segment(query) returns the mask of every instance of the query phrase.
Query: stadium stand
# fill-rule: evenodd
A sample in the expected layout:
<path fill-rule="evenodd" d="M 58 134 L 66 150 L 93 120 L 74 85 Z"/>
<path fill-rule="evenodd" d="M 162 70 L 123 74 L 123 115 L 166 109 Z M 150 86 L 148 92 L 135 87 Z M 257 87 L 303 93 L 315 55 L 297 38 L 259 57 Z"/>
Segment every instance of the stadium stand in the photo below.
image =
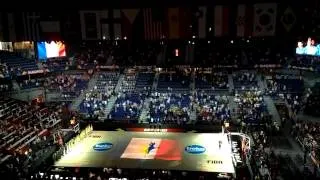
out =
<path fill-rule="evenodd" d="M 297 77 L 286 75 L 284 75 L 278 76 L 277 75 L 271 79 L 268 79 L 267 82 L 268 88 L 274 93 L 280 93 L 287 92 L 296 94 L 300 94 L 303 93 L 304 89 L 304 83 L 302 77 Z"/>
<path fill-rule="evenodd" d="M 238 73 L 235 73 L 233 74 L 234 88 L 238 90 L 253 90 L 257 89 L 258 83 L 257 85 L 256 75 L 255 73 L 247 72 L 240 73 L 242 72 Z"/>
<path fill-rule="evenodd" d="M 115 88 L 118 82 L 119 78 L 119 73 L 117 72 L 100 72 L 97 76 L 97 82 L 93 89 L 92 89 L 88 92 L 85 94 L 85 98 L 80 105 L 79 109 L 81 113 L 86 113 L 90 116 L 97 115 L 99 114 L 99 110 L 103 115 L 104 116 L 108 116 L 105 113 L 110 98 L 116 95 L 115 90 Z"/>
<path fill-rule="evenodd" d="M 190 96 L 188 94 L 174 93 L 160 93 L 154 92 L 156 93 L 151 93 L 151 98 L 149 106 L 150 110 L 150 123 L 165 123 L 184 124 L 188 122 L 189 120 L 191 104 Z"/>
<path fill-rule="evenodd" d="M 0 78 L 0 92 L 7 92 L 11 90 L 12 90 L 13 87 L 12 82 L 10 78 Z"/>
<path fill-rule="evenodd" d="M 161 92 L 174 91 L 174 92 L 179 91 L 189 91 L 190 89 L 190 76 L 189 76 L 178 71 L 179 72 L 169 73 L 160 73 L 157 87 L 157 91 L 161 93 Z"/>
<path fill-rule="evenodd" d="M 268 123 L 267 118 L 267 110 L 266 106 L 263 101 L 264 101 L 261 92 L 257 91 L 248 91 L 250 92 L 245 92 L 241 94 L 236 94 L 234 100 L 237 104 L 238 102 L 239 108 L 237 114 L 239 114 L 239 118 L 241 122 L 243 122 L 247 124 L 253 124 Z"/>
<path fill-rule="evenodd" d="M 137 121 L 137 120 L 139 117 L 145 97 L 145 95 L 141 93 L 140 94 L 134 93 L 125 93 L 126 92 L 124 89 L 124 93 L 122 93 L 120 92 L 117 96 L 117 98 L 115 102 L 114 107 L 110 114 L 110 118 L 114 120 L 128 120 Z"/>
<path fill-rule="evenodd" d="M 195 86 L 196 90 L 204 90 L 209 93 L 210 93 L 210 91 L 214 92 L 216 90 L 229 90 L 228 73 L 226 72 L 212 72 L 212 69 L 211 71 L 203 72 L 196 72 L 195 82 Z"/>
<path fill-rule="evenodd" d="M 13 179 L 25 177 L 26 174 L 37 169 L 41 163 L 53 153 L 58 140 L 53 137 L 59 134 L 59 138 L 63 138 L 63 133 L 58 133 L 60 130 L 62 121 L 60 112 L 53 108 L 48 109 L 47 107 L 33 106 L 21 101 L 8 98 L 1 98 L 0 115 L 1 131 L 0 135 L 1 139 L 0 143 L 1 149 L 1 173 L 6 174 Z"/>
<path fill-rule="evenodd" d="M 198 123 L 210 123 L 219 122 L 215 124 L 223 124 L 223 122 L 230 122 L 231 118 L 231 111 L 229 107 L 229 99 L 225 96 L 221 96 L 207 95 L 203 92 L 200 93 L 196 95 L 196 105 L 198 117 Z"/>
<path fill-rule="evenodd" d="M 305 105 L 304 112 L 307 114 L 312 115 L 318 117 L 319 117 L 320 113 L 319 111 L 320 103 L 320 95 L 319 91 L 320 83 L 316 83 L 312 89 L 311 88 L 311 92 L 307 98 L 306 107 Z"/>
<path fill-rule="evenodd" d="M 4 51 L 0 51 L 0 57 L 1 63 L 6 65 L 7 66 L 12 70 L 9 71 L 14 72 L 16 72 L 13 74 L 22 75 L 24 72 L 29 71 L 37 70 L 39 69 L 37 65 L 34 60 L 21 57 L 11 52 Z"/>
<path fill-rule="evenodd" d="M 61 93 L 62 98 L 66 100 L 71 99 L 72 99 L 79 96 L 83 90 L 87 88 L 88 83 L 90 76 L 88 73 L 84 72 L 71 72 L 67 74 L 59 74 L 51 76 L 46 79 L 46 82 L 48 90 L 53 91 L 57 91 Z"/>
<path fill-rule="evenodd" d="M 63 58 L 52 58 L 54 59 L 50 59 L 45 62 L 42 62 L 42 66 L 47 69 L 51 72 L 60 72 L 68 69 L 70 63 L 67 59 Z"/>
<path fill-rule="evenodd" d="M 136 91 L 149 91 L 153 88 L 152 87 L 154 81 L 155 73 L 153 72 L 139 72 L 138 77 L 137 75 L 135 87 Z"/>

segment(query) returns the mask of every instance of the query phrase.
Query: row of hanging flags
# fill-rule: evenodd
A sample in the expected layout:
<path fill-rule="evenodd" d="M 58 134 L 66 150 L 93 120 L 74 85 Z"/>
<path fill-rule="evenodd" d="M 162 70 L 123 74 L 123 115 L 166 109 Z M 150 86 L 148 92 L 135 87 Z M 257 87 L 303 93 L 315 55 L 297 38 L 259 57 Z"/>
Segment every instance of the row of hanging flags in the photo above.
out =
<path fill-rule="evenodd" d="M 143 36 L 145 40 L 158 40 L 162 38 L 173 39 L 189 38 L 193 36 L 200 38 L 228 36 L 246 37 L 251 36 L 276 36 L 277 26 L 281 26 L 281 28 L 288 32 L 295 26 L 297 20 L 295 13 L 291 7 L 284 8 L 274 3 L 264 3 L 251 5 L 242 4 L 233 6 L 226 6 L 220 5 L 212 7 L 199 7 L 195 9 L 187 8 L 168 8 L 164 9 L 158 8 L 132 9 L 126 9 L 107 11 L 80 11 L 81 19 L 82 39 L 96 39 L 103 38 L 107 39 L 118 38 L 120 39 L 124 37 L 131 38 L 135 27 L 144 27 L 138 32 L 143 32 Z M 278 10 L 281 10 L 280 15 Z"/>
<path fill-rule="evenodd" d="M 75 32 L 81 34 L 82 40 L 117 39 L 122 39 L 126 36 L 128 40 L 133 38 L 149 40 L 158 40 L 162 38 L 171 39 L 187 39 L 197 35 L 197 38 L 219 37 L 228 36 L 232 37 L 265 36 L 273 36 L 277 34 L 281 31 L 282 35 L 288 35 L 290 31 L 297 27 L 297 17 L 295 14 L 300 8 L 295 9 L 289 6 L 283 6 L 273 3 L 261 3 L 252 5 L 243 4 L 230 6 L 226 6 L 220 5 L 208 7 L 186 8 L 153 8 L 131 9 L 120 9 L 97 11 L 81 11 L 76 14 L 77 18 L 71 22 L 65 22 L 57 20 L 52 20 L 41 19 L 42 14 L 33 12 L 24 12 L 13 14 L 9 14 L 7 18 L 0 18 L 5 20 L 7 27 L 0 27 L 0 29 L 9 29 L 7 35 L 11 41 L 18 39 L 32 40 L 47 39 L 60 36 L 59 38 L 68 38 L 67 33 L 71 28 L 73 21 L 80 20 L 81 27 L 81 31 Z"/>
<path fill-rule="evenodd" d="M 60 25 L 61 23 L 59 19 L 49 19 L 45 17 L 45 15 L 38 12 L 12 12 L 8 13 L 0 13 L 0 37 L 2 41 L 12 41 L 10 42 L 19 41 L 39 41 L 49 39 L 55 40 L 56 39 L 61 39 L 61 32 Z"/>

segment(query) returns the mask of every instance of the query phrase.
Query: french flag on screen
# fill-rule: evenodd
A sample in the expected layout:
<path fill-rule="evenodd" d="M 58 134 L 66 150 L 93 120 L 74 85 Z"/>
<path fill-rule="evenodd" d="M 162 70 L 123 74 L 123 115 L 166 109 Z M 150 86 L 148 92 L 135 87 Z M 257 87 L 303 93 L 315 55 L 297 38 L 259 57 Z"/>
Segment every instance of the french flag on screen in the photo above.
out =
<path fill-rule="evenodd" d="M 178 142 L 174 140 L 164 139 L 141 138 L 140 138 L 132 138 L 130 142 L 124 152 L 121 156 L 121 158 L 136 159 L 148 159 L 167 160 L 176 161 L 181 160 L 181 154 Z"/>
<path fill-rule="evenodd" d="M 51 41 L 50 43 L 44 42 L 38 42 L 37 46 L 38 48 L 38 58 L 41 59 L 45 59 L 49 58 L 58 57 L 66 56 L 65 46 L 64 43 L 63 43 L 59 41 L 57 42 Z"/>

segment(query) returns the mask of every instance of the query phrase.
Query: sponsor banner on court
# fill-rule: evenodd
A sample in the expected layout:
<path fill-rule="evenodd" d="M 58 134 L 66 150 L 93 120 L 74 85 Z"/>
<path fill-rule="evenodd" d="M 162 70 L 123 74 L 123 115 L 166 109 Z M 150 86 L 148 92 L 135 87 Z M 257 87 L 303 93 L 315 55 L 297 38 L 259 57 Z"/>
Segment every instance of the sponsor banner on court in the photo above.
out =
<path fill-rule="evenodd" d="M 206 150 L 206 148 L 200 145 L 190 145 L 185 147 L 185 151 L 191 154 L 201 154 L 205 152 Z"/>
<path fill-rule="evenodd" d="M 113 146 L 113 144 L 111 143 L 106 143 L 108 142 L 104 143 L 100 143 L 93 146 L 93 149 L 96 151 L 105 151 L 110 150 Z"/>

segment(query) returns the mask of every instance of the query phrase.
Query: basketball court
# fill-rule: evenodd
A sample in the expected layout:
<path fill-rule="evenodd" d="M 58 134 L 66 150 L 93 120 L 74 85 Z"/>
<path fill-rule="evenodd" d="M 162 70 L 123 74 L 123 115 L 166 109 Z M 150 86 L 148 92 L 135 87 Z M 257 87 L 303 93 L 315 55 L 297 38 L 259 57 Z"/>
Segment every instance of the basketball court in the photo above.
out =
<path fill-rule="evenodd" d="M 80 142 L 76 144 L 59 160 L 54 165 L 58 167 L 106 167 L 156 169 L 163 169 L 189 171 L 216 172 L 231 173 L 235 172 L 232 160 L 231 146 L 229 142 L 226 134 L 218 133 L 180 133 L 158 132 L 128 132 L 106 131 L 93 131 Z"/>

